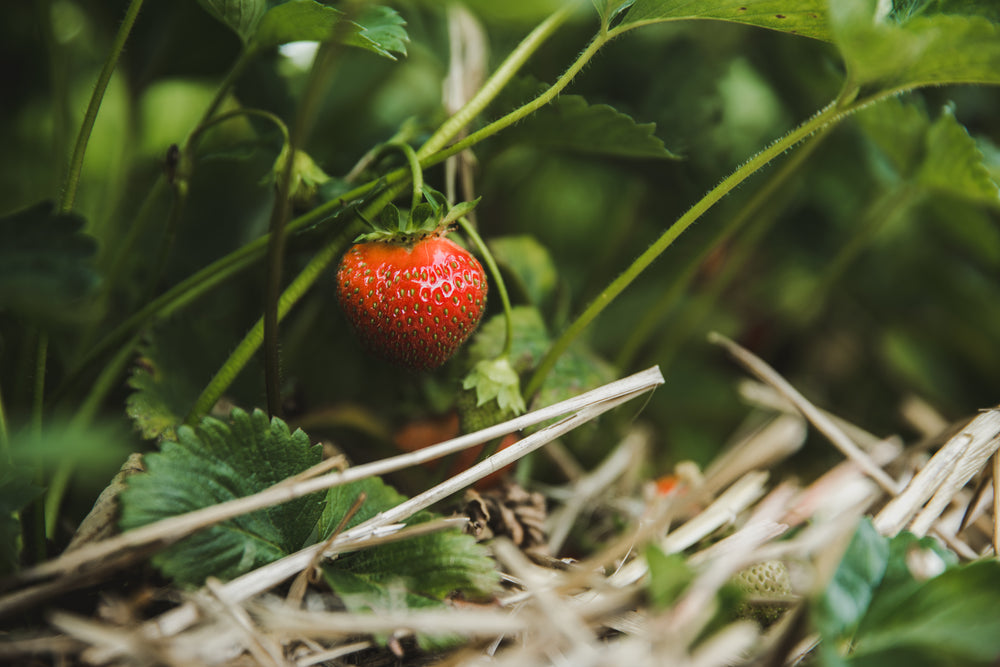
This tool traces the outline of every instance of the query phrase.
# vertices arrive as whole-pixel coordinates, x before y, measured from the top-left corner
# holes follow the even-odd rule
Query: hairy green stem
[[[197,423],[203,416],[207,414],[231,384],[263,342],[263,319],[260,319],[246,335],[200,395],[185,421],[189,425]],[[278,317],[280,321],[301,298],[354,235],[355,229],[349,225],[314,256],[281,295],[278,304]],[[373,217],[402,191],[402,186],[389,189],[373,202],[361,213],[362,217]]]
[[[839,121],[851,113],[853,107],[842,108],[834,102],[769,146],[755,155],[716,186],[697,202],[671,226],[594,300],[564,331],[547,352],[536,368],[525,390],[525,397],[529,398],[538,391],[557,360],[569,346],[596,317],[688,228],[727,194],[771,161],[812,134]]]
[[[736,215],[729,219],[724,226],[700,252],[687,259],[685,266],[654,305],[646,311],[622,347],[615,365],[622,370],[631,367],[640,347],[648,341],[659,323],[672,310],[711,252],[737,234],[758,212],[798,171],[827,135],[829,128],[824,128],[807,141],[786,160],[761,188],[757,190]]]
[[[131,0],[123,20],[112,44],[111,50],[103,66],[88,105],[72,155],[65,185],[60,200],[59,210],[63,212],[71,211],[74,205],[76,193],[78,187],[87,146],[104,94],[119,60],[122,51],[142,5],[144,0]]]
[[[457,220],[458,224],[471,239],[484,260],[497,288],[505,316],[505,342],[500,357],[509,356],[512,347],[513,337],[513,315],[508,293],[500,271],[490,250],[471,223],[463,216]]]
[[[440,150],[485,108],[508,83],[530,57],[555,31],[571,14],[570,7],[563,7],[551,15],[534,29],[509,55],[472,98],[431,136],[418,151],[418,157],[424,158]]]
[[[256,50],[252,48],[245,48],[239,55],[236,61],[227,73],[202,116],[199,122],[186,141],[183,151],[189,152],[193,142],[204,128],[210,125],[216,113],[236,81],[256,54]]]
[[[303,145],[307,137],[322,96],[323,84],[328,80],[337,50],[337,39],[322,45],[314,59],[300,104],[291,136],[286,133],[288,154],[277,180],[275,198],[270,221],[270,235],[267,250],[267,270],[262,322],[263,334],[266,403],[269,415],[273,417],[281,417],[281,376],[279,314],[283,277],[283,269],[288,219],[291,213],[290,191],[298,146]]]
[[[412,185],[411,204],[411,212],[422,202],[423,192],[424,181],[421,166],[415,150],[408,144],[400,142],[391,142],[381,145],[374,155],[377,155],[388,150],[396,150],[402,153],[406,160]]]

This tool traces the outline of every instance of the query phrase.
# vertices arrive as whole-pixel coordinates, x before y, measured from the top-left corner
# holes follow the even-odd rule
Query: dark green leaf
[[[505,140],[524,143],[541,148],[587,154],[626,158],[678,159],[655,134],[656,126],[652,123],[638,124],[630,117],[605,104],[590,105],[583,97],[575,95],[563,95],[519,124],[507,130]]]
[[[815,604],[814,615],[818,629],[824,637],[832,640],[850,633],[867,611],[875,591],[885,575],[890,552],[888,541],[877,532],[869,520],[864,520],[859,525],[832,579]]]
[[[200,5],[216,18],[232,29],[244,43],[248,43],[256,31],[259,23],[267,10],[267,0],[198,0]]]
[[[512,309],[513,331],[514,335],[510,357],[511,364],[518,373],[522,373],[534,366],[549,347],[551,341],[540,312],[534,307],[519,306]],[[502,314],[498,314],[482,324],[467,347],[469,353],[470,367],[483,360],[496,358],[502,352],[506,334],[505,321]]]
[[[895,597],[890,604],[874,606],[870,617],[866,619],[856,638],[855,656],[876,656],[883,652],[906,647],[937,658],[940,664],[993,664],[1000,652],[1000,614],[995,613],[1000,606],[1000,564],[993,560],[981,560],[962,567],[953,568],[931,579],[911,587],[907,594]]]
[[[470,594],[485,594],[492,590],[498,579],[494,566],[485,549],[471,537],[455,530],[446,530],[343,555],[324,568],[326,579],[351,611],[378,611],[413,609],[439,605],[441,598],[454,591],[460,591]],[[361,498],[362,503],[344,525],[345,529],[355,526],[400,503],[407,499],[376,477],[329,489],[327,503],[319,523],[320,538],[328,537]],[[421,511],[410,520],[411,524],[431,519],[435,515]]]
[[[265,48],[296,41],[314,41],[323,42],[331,39],[336,35],[339,41],[348,41],[355,38],[361,31],[361,27],[350,21],[345,22],[341,11],[312,0],[291,0],[271,8],[264,14],[254,38],[254,42]]]
[[[277,419],[270,420],[259,410],[251,414],[234,409],[230,424],[208,417],[195,429],[185,426],[178,429],[176,441],[165,441],[160,452],[145,456],[147,473],[130,477],[128,488],[122,495],[123,511],[121,525],[126,530],[166,518],[258,492],[319,462],[321,454],[319,445],[313,447],[302,430],[291,433],[285,423]],[[301,548],[312,535],[321,511],[321,496],[314,495],[236,518],[200,532],[157,554],[153,562],[167,575],[184,584],[199,584],[208,576],[229,579]]]
[[[879,13],[877,0],[838,0],[831,4],[831,22],[836,42],[845,60],[854,83],[884,90],[903,90],[923,86],[950,83],[969,83],[1000,84],[1000,27],[981,16],[923,13],[898,24],[892,16]]]
[[[635,0],[592,0],[601,20],[602,26],[606,28],[621,12],[631,6]]]
[[[365,7],[357,21],[362,30],[356,41],[351,41],[353,45],[362,47],[391,59],[395,59],[394,54],[406,56],[409,37],[404,27],[406,23],[396,11],[390,8],[376,5],[371,5]]]
[[[627,29],[655,23],[688,19],[715,19],[757,26],[831,42],[827,18],[827,2],[823,0],[706,0],[699,2],[688,0],[636,0],[625,15],[618,29]]]
[[[51,202],[44,202],[0,218],[0,312],[9,309],[31,318],[49,322],[66,322],[83,317],[87,312],[100,279],[92,266],[97,252],[97,241],[82,232],[84,221],[77,215],[56,213]]]
[[[343,12],[313,0],[290,0],[269,9],[264,15],[253,38],[255,43],[262,47],[271,47],[295,41],[327,41],[334,39],[345,44],[362,48],[392,59],[398,54],[405,55],[408,38],[404,28],[405,22],[393,9],[375,6],[366,8],[356,22],[346,20]]]
[[[547,249],[532,236],[522,235],[489,239],[488,245],[500,267],[506,269],[509,289],[519,291],[530,304],[540,307],[548,303],[558,284],[558,273],[552,258]]]
[[[975,141],[955,118],[952,109],[946,108],[944,113],[933,123],[926,136],[926,154],[917,177],[918,183],[929,189],[975,201],[995,207],[1000,207],[1000,189],[984,163],[984,157]]]
[[[154,439],[162,437],[169,440],[176,440],[176,427],[180,425],[198,393],[198,389],[178,373],[178,366],[163,362],[164,358],[155,346],[148,344],[141,358],[137,361],[128,380],[129,387],[134,390],[126,399],[126,411],[143,438]]]

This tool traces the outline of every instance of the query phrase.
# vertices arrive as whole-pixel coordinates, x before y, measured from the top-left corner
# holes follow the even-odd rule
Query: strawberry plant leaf
[[[199,4],[210,14],[233,30],[246,45],[253,36],[259,23],[267,10],[267,0],[198,0]]]
[[[390,59],[395,60],[394,54],[406,56],[409,37],[405,29],[406,21],[392,8],[376,5],[367,5],[356,21],[363,28],[356,43],[352,44],[366,49]]]
[[[394,10],[383,7],[370,7],[364,10],[356,21],[347,21],[341,11],[313,0],[290,0],[269,9],[261,18],[253,39],[258,46],[266,48],[295,41],[327,41],[334,37],[345,44],[365,49],[395,61],[395,54],[405,55],[408,38],[404,28],[405,22]]]
[[[0,218],[0,311],[9,309],[31,319],[49,322],[69,322],[80,319],[93,306],[92,298],[100,281],[94,267],[97,241],[82,231],[84,220],[76,215],[55,212],[52,202],[43,202]]]
[[[528,303],[540,307],[548,304],[558,284],[558,273],[554,262],[547,248],[534,237],[527,235],[492,238],[487,242],[498,265],[505,270],[508,289],[519,292]]]
[[[990,665],[1000,653],[1000,617],[995,613],[1000,601],[1000,565],[996,561],[983,559],[961,567],[954,567],[926,581],[912,583],[905,594],[894,596],[891,602],[883,604],[877,599],[855,638],[854,660],[850,664],[885,664],[884,655],[897,655],[902,651],[911,656],[923,656],[920,662],[926,664]]]
[[[605,104],[589,104],[583,97],[576,95],[562,95],[517,125],[507,130],[505,141],[523,143],[544,149],[590,155],[597,155],[620,158],[653,159],[680,159],[677,155],[668,150],[661,139],[655,135],[655,123],[638,123],[629,116]]]
[[[633,4],[635,0],[593,0],[593,3],[599,15],[603,28],[606,29],[611,22],[613,22],[618,15]]]
[[[446,530],[343,555],[323,567],[325,579],[351,611],[380,611],[414,609],[440,605],[443,597],[455,591],[476,595],[489,593],[497,583],[498,576],[493,563],[486,550],[471,537],[456,530]],[[364,500],[343,527],[351,528],[404,501],[406,497],[377,478],[369,478],[354,483],[330,489],[327,495],[327,502],[319,522],[318,531],[321,539],[327,538],[360,499]],[[410,520],[411,524],[429,520],[437,516],[424,510]]]
[[[200,389],[176,372],[179,366],[154,344],[148,343],[134,366],[127,382],[129,387],[134,390],[126,399],[126,412],[143,438],[176,440],[176,427],[183,423],[183,417],[197,396]]]
[[[960,197],[995,207],[1000,207],[1000,189],[985,164],[985,158],[979,147],[963,125],[956,120],[952,108],[948,107],[927,131],[925,157],[916,176],[917,183],[938,192]]]
[[[290,432],[286,424],[257,410],[250,414],[236,409],[229,423],[208,417],[195,428],[184,426],[177,429],[176,440],[163,442],[160,452],[145,456],[146,473],[132,476],[122,496],[122,528],[128,530],[159,520],[258,492],[319,462],[322,447],[312,445],[303,431]],[[208,575],[228,579],[302,548],[312,535],[321,512],[321,495],[313,495],[235,518],[202,531],[157,554],[152,561],[165,574],[182,584],[199,585]]]
[[[923,86],[952,83],[1000,84],[1000,27],[983,16],[923,12],[915,16],[880,12],[876,0],[839,0],[831,4],[830,18],[836,44],[843,55],[854,84],[888,91],[905,90]],[[942,9],[952,9],[946,4]]]
[[[701,2],[692,2],[688,0],[636,0],[629,9],[618,28],[623,30],[661,22],[691,19],[714,19],[751,25],[827,41],[831,41],[827,18],[827,0],[705,0]]]

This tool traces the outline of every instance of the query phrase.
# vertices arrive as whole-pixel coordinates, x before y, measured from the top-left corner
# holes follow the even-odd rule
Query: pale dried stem
[[[713,333],[709,335],[709,341],[721,346],[747,369],[761,380],[772,387],[795,406],[807,420],[829,439],[831,443],[880,485],[885,492],[895,496],[901,486],[880,467],[831,419],[811,403],[786,380],[761,359],[733,341],[717,333]]]
[[[547,523],[548,549],[553,554],[558,554],[574,523],[582,511],[590,505],[601,493],[624,473],[634,461],[641,459],[649,445],[649,433],[639,429],[633,429],[626,437],[596,469],[580,478],[573,483],[570,496],[558,511],[552,513]]]
[[[983,412],[972,420],[936,452],[899,495],[892,499],[875,518],[874,522],[877,529],[885,535],[894,535],[905,528],[912,521],[911,530],[918,534],[926,534],[953,498],[977,472],[981,470],[1000,445],[1000,410],[992,409]]]
[[[457,451],[456,441],[466,447],[485,442],[515,430],[571,412],[570,416],[544,428],[450,479],[344,532],[325,551],[322,545],[313,545],[228,582],[218,593],[231,603],[240,602],[263,592],[293,576],[309,565],[318,551],[329,557],[348,549],[364,548],[372,544],[372,538],[381,536],[379,531],[399,529],[394,524],[510,464],[554,439],[609,410],[662,384],[663,378],[658,368],[654,367],[547,408],[536,411],[494,427],[394,459],[405,459],[414,465]],[[193,605],[185,604],[146,624],[142,631],[152,636],[171,636],[198,620],[198,611]],[[108,661],[116,656],[112,653],[102,653],[92,657],[97,661]],[[352,468],[336,476],[347,475],[358,468]],[[295,485],[315,484],[322,478]],[[434,455],[427,458],[427,450],[435,450]],[[366,467],[378,466],[379,462]]]
[[[417,451],[292,484],[280,483],[260,493],[163,520],[81,548],[21,572],[16,578],[3,582],[8,586],[19,585],[53,576],[62,577],[59,587],[46,586],[17,592],[0,598],[0,616],[42,598],[50,589],[59,592],[84,583],[91,583],[98,574],[113,571],[145,555],[130,553],[136,550],[162,547],[222,521],[334,487],[424,463],[489,441],[515,431],[570,413],[575,415],[530,436],[389,512],[381,514],[348,532],[342,541],[350,542],[372,527],[402,520],[419,510],[506,466],[549,441],[627,400],[651,390],[664,381],[659,369],[654,367],[573,398],[529,413],[495,426]]]

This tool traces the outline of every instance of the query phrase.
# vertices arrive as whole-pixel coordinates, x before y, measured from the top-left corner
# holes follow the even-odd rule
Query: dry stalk
[[[540,430],[440,484],[344,532],[325,550],[323,545],[314,545],[250,572],[223,585],[218,592],[219,597],[230,603],[239,603],[266,591],[300,572],[310,564],[317,553],[332,556],[345,550],[369,547],[387,530],[394,531],[400,528],[397,523],[506,466],[584,423],[617,406],[653,389],[664,381],[659,369],[654,367],[573,398],[484,430],[415,452],[392,460],[406,459],[410,465],[416,465],[525,427],[568,413],[574,413]],[[199,611],[189,603],[180,606],[145,624],[141,631],[149,637],[166,637],[178,633],[199,619]],[[115,651],[104,651],[93,655],[95,662],[106,662],[118,656]],[[314,484],[322,477],[295,485]],[[352,468],[336,476],[345,476],[358,468]],[[383,462],[377,462],[363,467],[372,468]],[[434,455],[428,456],[428,450],[434,450]]]
[[[808,420],[822,433],[849,459],[853,461],[879,484],[889,495],[896,495],[900,485],[880,467],[831,419],[811,403],[786,380],[761,359],[733,341],[713,331],[709,336],[709,341],[721,346],[747,369],[793,404],[801,413]]]
[[[894,535],[909,525],[911,530],[918,535],[926,534],[954,497],[976,473],[983,469],[989,459],[1000,446],[1000,409],[992,409],[983,412],[972,420],[937,451],[900,494],[891,500],[875,518],[875,526],[883,534]]]
[[[414,452],[351,468],[289,485],[283,482],[259,493],[160,521],[84,547],[23,571],[16,577],[0,583],[9,588],[52,577],[58,577],[56,584],[30,588],[0,597],[0,616],[44,599],[51,594],[94,583],[96,578],[114,571],[145,556],[150,549],[162,548],[207,527],[244,514],[287,502],[326,489],[424,463],[494,439],[512,432],[567,414],[571,416],[530,436],[389,512],[377,516],[343,535],[342,542],[349,543],[364,536],[365,531],[407,518],[416,512],[500,469],[562,434],[614,407],[654,388],[664,381],[659,369],[654,367],[575,397],[483,430]]]

